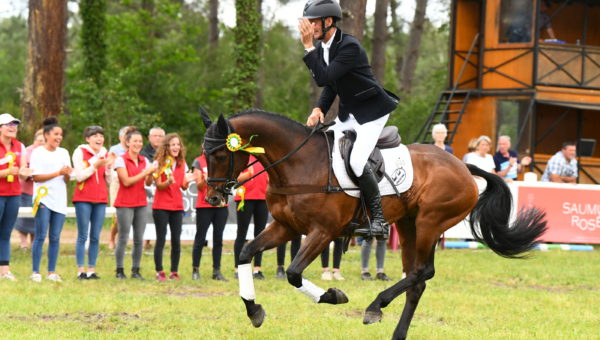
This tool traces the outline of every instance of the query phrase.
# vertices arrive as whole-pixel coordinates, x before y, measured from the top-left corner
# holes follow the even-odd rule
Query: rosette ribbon
[[[236,189],[236,192],[239,197],[240,196],[241,199],[239,205],[238,203],[237,211],[243,211],[245,203],[245,198],[246,188],[243,186],[241,186]]]
[[[16,159],[16,155],[12,152],[8,152],[5,154],[5,158],[7,158],[8,165],[8,169],[9,169],[13,166]],[[10,174],[8,175],[7,176],[7,182],[11,183],[14,182],[14,175]]]
[[[78,188],[80,191],[83,190],[85,183],[85,181],[81,181],[83,182],[79,182]],[[88,168],[90,165],[88,161],[86,160],[83,161],[84,165],[84,168]]]
[[[36,196],[36,197],[34,202],[32,211],[32,215],[35,216],[38,210],[40,202],[42,197],[46,196],[48,193],[48,188],[45,186],[41,186],[37,189]]]
[[[171,172],[171,167],[174,161],[174,160],[171,156],[167,156],[165,160],[165,164],[158,173],[154,173],[153,176],[154,178],[158,178],[161,174],[165,173],[168,179],[171,175],[172,171]]]
[[[264,154],[265,152],[264,148],[260,147],[250,147],[251,140],[258,135],[252,135],[249,140],[247,144],[242,145],[242,138],[236,133],[232,133],[227,136],[226,143],[227,149],[232,152],[235,152],[239,150],[252,154]]]

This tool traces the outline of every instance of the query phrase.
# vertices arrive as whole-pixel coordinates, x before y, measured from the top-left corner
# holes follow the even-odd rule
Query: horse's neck
[[[251,119],[244,119],[241,125],[235,128],[245,140],[249,139],[251,135],[256,135],[251,142],[252,146],[265,148],[265,154],[258,154],[256,157],[265,168],[283,158],[293,151],[304,141],[308,134],[303,134],[269,120]],[[291,185],[301,185],[314,182],[314,177],[319,177],[320,171],[326,170],[327,148],[322,136],[316,134],[299,150],[292,156],[275,166],[267,170],[271,184],[280,187]]]

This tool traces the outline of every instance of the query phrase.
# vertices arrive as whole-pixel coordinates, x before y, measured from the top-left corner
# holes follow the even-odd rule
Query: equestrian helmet
[[[338,20],[342,20],[342,10],[340,6],[336,1],[332,0],[308,0],[305,6],[303,13],[303,17],[309,19],[333,17]]]

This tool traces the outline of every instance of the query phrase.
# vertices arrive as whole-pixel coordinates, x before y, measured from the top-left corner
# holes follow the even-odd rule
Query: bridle
[[[244,184],[289,158],[299,151],[310,139],[320,129],[328,127],[330,125],[324,125],[319,122],[312,128],[312,130],[299,145],[281,158],[270,164],[264,167],[264,169],[243,181],[238,183],[237,178],[233,178],[234,164],[234,159],[236,151],[229,150],[229,165],[226,173],[226,177],[208,177],[207,180],[208,185],[216,191],[226,195],[233,195],[233,192]],[[209,165],[208,160],[208,156],[214,152],[222,148],[227,148],[226,138],[215,138],[205,136],[205,147],[204,152],[206,156],[207,168]],[[227,136],[235,132],[227,119]],[[249,168],[259,160],[257,160],[249,164],[241,170],[243,171]],[[223,184],[219,186],[214,184],[216,182],[223,182]],[[207,145],[211,146],[210,148],[206,148]]]

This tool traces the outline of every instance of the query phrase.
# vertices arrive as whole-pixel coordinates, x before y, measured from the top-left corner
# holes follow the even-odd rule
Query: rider
[[[312,126],[324,121],[324,115],[330,108],[336,96],[340,97],[339,110],[333,129],[341,131],[346,130],[354,130],[357,136],[350,158],[350,164],[354,173],[358,178],[358,184],[372,215],[371,229],[367,226],[355,230],[355,234],[369,237],[388,238],[389,226],[385,221],[382,210],[380,194],[377,181],[367,161],[390,114],[396,107],[398,103],[397,97],[383,88],[374,77],[366,52],[355,37],[344,33],[336,26],[336,22],[342,19],[341,6],[334,0],[309,0],[304,7],[303,18],[299,19],[299,28],[301,35],[301,41],[305,49],[304,60],[318,86],[324,88],[316,106],[308,118],[307,125]],[[314,47],[312,38],[320,40]]]

